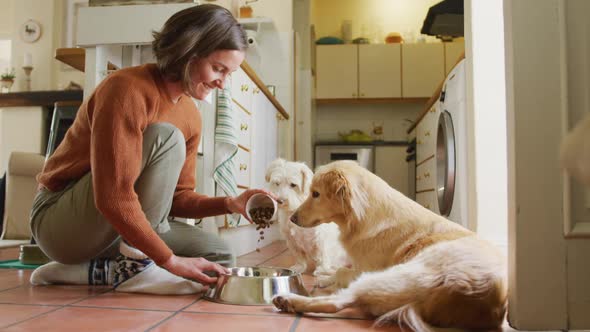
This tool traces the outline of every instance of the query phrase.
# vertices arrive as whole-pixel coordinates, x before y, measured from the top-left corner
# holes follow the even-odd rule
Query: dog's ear
[[[265,175],[265,180],[267,183],[270,182],[270,178],[272,173],[278,168],[280,168],[284,166],[285,164],[285,160],[280,158],[279,158],[271,162],[271,163],[267,168]]]
[[[302,191],[307,195],[309,194],[309,190],[313,176],[313,173],[309,167],[304,163],[300,163],[300,169],[302,177],[302,181],[301,186]]]
[[[359,220],[363,219],[366,210],[368,206],[368,199],[366,191],[361,186],[358,182],[350,179],[346,176],[343,170],[335,169],[325,173],[322,177],[322,182],[325,183],[327,189],[336,199],[341,201],[344,214],[353,215]]]
[[[342,201],[344,207],[350,206],[351,194],[350,185],[348,181],[344,175],[340,170],[331,170],[326,173],[322,175],[322,181],[328,193],[333,197],[337,199]]]

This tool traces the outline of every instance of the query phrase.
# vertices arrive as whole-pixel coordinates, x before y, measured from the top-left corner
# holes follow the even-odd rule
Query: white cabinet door
[[[407,146],[386,146],[382,147],[376,147],[375,152],[375,174],[384,180],[392,187],[407,196],[409,193],[408,182],[408,165],[405,159],[406,157],[406,150]]]
[[[237,152],[234,158],[234,173],[237,185],[244,187],[250,187],[251,169],[251,156],[249,151],[247,151],[240,147]]]
[[[250,110],[252,105],[253,94],[253,90],[255,85],[243,70],[240,67],[238,70],[231,74],[231,89],[232,99],[241,107],[246,110]]]
[[[417,164],[421,164],[427,159],[433,157],[436,151],[436,145],[438,121],[440,113],[438,106],[438,102],[436,102],[424,116],[416,126],[416,158]]]
[[[374,45],[359,45],[358,67],[359,73],[358,72],[359,98],[401,98],[401,48],[400,44],[376,44]]]
[[[457,62],[459,58],[464,51],[464,42],[463,41],[459,42],[450,42],[444,43],[445,57],[445,77],[449,73]]]
[[[443,43],[420,43],[416,44],[402,44],[402,73],[403,77],[402,84],[402,94],[404,98],[427,97],[431,97],[437,87],[444,78],[444,47]]]
[[[251,135],[252,131],[252,125],[251,123],[252,119],[251,115],[244,110],[234,104],[234,111],[237,116],[237,122],[236,127],[238,131],[237,140],[238,138],[238,144],[243,147],[250,149],[252,145]]]
[[[265,159],[266,161],[266,156],[267,132],[266,118],[267,116],[264,111],[266,107],[267,99],[265,95],[261,94],[255,94],[252,105],[254,110],[252,117],[252,147],[251,152],[253,169],[252,174],[252,188],[259,188],[264,187],[265,183],[264,177],[266,166]]]
[[[357,45],[318,45],[316,48],[316,66],[317,70],[316,81],[316,97],[320,99],[341,98],[357,98],[358,88],[357,89],[358,71],[358,50]]]
[[[278,120],[277,115],[278,113],[274,105],[267,99],[265,110],[265,119],[267,131],[266,130],[267,140],[267,145],[265,153],[265,162],[264,169],[274,160],[278,157]]]

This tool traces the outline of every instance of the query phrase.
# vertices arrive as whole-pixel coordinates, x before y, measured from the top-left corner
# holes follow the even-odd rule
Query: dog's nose
[[[290,218],[291,222],[292,222],[296,224],[298,224],[298,215],[296,212],[292,215],[291,216]]]

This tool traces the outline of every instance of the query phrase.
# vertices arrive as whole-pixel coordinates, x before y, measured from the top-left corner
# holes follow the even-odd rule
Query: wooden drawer
[[[427,161],[416,168],[416,192],[427,190],[434,190],[436,185],[436,162],[435,158],[432,158]]]
[[[249,112],[252,106],[252,101],[253,91],[256,86],[242,69],[238,69],[236,72],[232,73],[231,82],[231,89],[232,99],[242,107]]]
[[[426,191],[428,192],[417,193],[416,196],[416,202],[417,202],[424,207],[438,214],[438,209],[436,193],[435,191]]]
[[[420,163],[435,154],[437,134],[438,120],[439,115],[438,102],[436,102],[417,125],[416,132],[416,151],[417,163]]]
[[[237,133],[238,144],[249,149],[251,148],[252,144],[252,134],[251,136],[252,128],[252,116],[240,108],[236,108],[234,112],[238,115],[237,118],[237,125],[238,135]]]
[[[251,161],[251,157],[250,152],[245,150],[241,148],[238,148],[238,151],[234,159],[234,173],[236,180],[237,185],[238,185],[250,188]]]

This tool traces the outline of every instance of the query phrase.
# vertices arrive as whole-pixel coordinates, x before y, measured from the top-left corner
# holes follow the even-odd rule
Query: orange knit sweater
[[[173,253],[152,228],[142,209],[133,186],[139,176],[141,166],[143,131],[152,123],[165,122],[173,124],[183,133],[186,141],[186,158],[175,190],[171,212],[172,216],[195,218],[228,213],[223,197],[212,198],[197,194],[194,190],[196,184],[195,173],[197,151],[201,133],[201,116],[192,99],[184,95],[174,104],[167,92],[161,74],[154,63],[135,67],[122,69],[108,76],[82,104],[73,123],[59,146],[45,164],[43,171],[37,178],[39,183],[51,191],[61,190],[91,171],[96,207],[122,237],[151,258],[158,264],[165,262]]]

